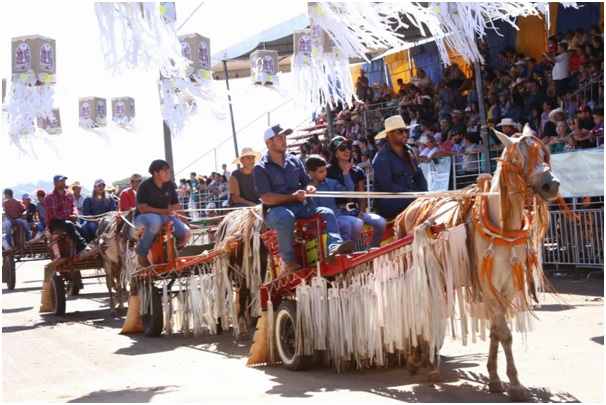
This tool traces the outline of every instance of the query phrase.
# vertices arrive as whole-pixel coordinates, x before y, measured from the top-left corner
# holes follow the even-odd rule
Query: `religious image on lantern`
[[[193,59],[191,57],[191,50],[190,45],[186,42],[181,42],[181,46],[182,56],[189,60]]]
[[[91,112],[91,107],[89,103],[88,102],[84,102],[81,104],[80,111],[80,118],[85,118],[90,119],[92,115]]]
[[[199,59],[199,63],[201,68],[208,69],[210,68],[210,51],[207,43],[205,42],[200,42],[198,47]],[[188,58],[191,60],[191,57]]]
[[[18,45],[15,51],[15,64],[14,68],[18,71],[25,71],[31,69],[31,51],[30,47],[27,43],[23,43]]]
[[[47,71],[54,71],[54,55],[52,46],[48,43],[44,43],[40,49],[40,68]]]
[[[114,107],[114,117],[119,119],[124,118],[124,117],[126,114],[126,105],[121,101],[120,101],[116,103]]]
[[[311,56],[311,52],[312,48],[311,43],[311,37],[308,35],[304,35],[299,38],[298,45],[298,52],[307,56]]]
[[[106,115],[106,107],[104,102],[99,100],[98,102],[97,100],[97,117],[102,118],[104,118]]]
[[[274,60],[271,56],[267,55],[262,60],[262,71],[265,72],[272,73],[276,71],[275,69]]]

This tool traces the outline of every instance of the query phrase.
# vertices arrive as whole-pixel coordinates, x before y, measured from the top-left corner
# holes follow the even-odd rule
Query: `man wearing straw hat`
[[[233,172],[229,178],[229,199],[231,207],[240,207],[255,206],[261,203],[261,202],[254,183],[253,172],[254,165],[261,159],[261,153],[254,151],[252,148],[246,147],[242,149],[242,154],[231,163],[243,165],[240,169]]]
[[[143,267],[151,266],[147,256],[153,242],[163,225],[168,222],[172,223],[174,229],[172,234],[176,241],[176,247],[179,251],[190,241],[192,234],[188,220],[183,214],[183,210],[178,198],[175,185],[170,179],[170,166],[166,161],[159,159],[154,161],[150,164],[149,173],[153,176],[141,182],[136,194],[137,202],[135,213],[134,225],[138,229],[144,228],[144,233],[136,250],[139,264]]]
[[[427,182],[419,165],[412,149],[407,145],[408,131],[411,127],[407,126],[400,115],[388,117],[385,121],[385,129],[377,134],[375,139],[387,138],[387,142],[377,153],[373,161],[374,177],[374,190],[378,192],[415,192],[428,190]],[[392,219],[412,202],[414,198],[386,198],[378,200],[378,213],[386,219]]]
[[[294,271],[302,267],[297,262],[293,242],[295,219],[306,219],[318,214],[322,214],[322,220],[326,222],[328,262],[334,261],[334,256],[338,254],[349,253],[353,251],[354,245],[352,241],[343,242],[334,212],[327,208],[306,204],[306,194],[314,194],[316,190],[300,159],[286,152],[287,146],[286,136],[292,133],[292,129],[284,129],[278,124],[267,129],[264,133],[264,139],[268,149],[268,153],[260,159],[259,163],[254,166],[253,173],[256,188],[264,205],[264,214],[267,227],[276,230],[278,239],[278,245],[286,272]]]

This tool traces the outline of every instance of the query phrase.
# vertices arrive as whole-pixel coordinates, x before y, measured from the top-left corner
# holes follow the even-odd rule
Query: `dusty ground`
[[[246,368],[245,364],[250,342],[237,342],[229,332],[220,336],[147,338],[142,335],[120,335],[123,317],[110,317],[104,280],[87,279],[80,297],[69,297],[66,316],[60,317],[38,313],[43,262],[31,262],[18,267],[16,291],[2,290],[2,402],[267,402],[277,403],[322,402],[382,403],[387,402],[425,402],[508,403],[507,394],[489,394],[486,389],[486,364],[488,342],[481,342],[465,346],[448,340],[443,348],[440,367],[445,379],[444,383],[430,384],[424,375],[410,376],[403,367],[394,367],[384,370],[350,370],[340,373],[318,367],[297,374],[278,367]],[[604,403],[604,285],[602,276],[591,279],[551,276],[550,280],[561,294],[558,300],[548,294],[541,296],[542,306],[537,312],[536,330],[528,334],[525,345],[520,334],[514,334],[514,353],[520,379],[526,387],[530,402],[571,402]],[[501,352],[499,368],[505,382],[504,359]]]

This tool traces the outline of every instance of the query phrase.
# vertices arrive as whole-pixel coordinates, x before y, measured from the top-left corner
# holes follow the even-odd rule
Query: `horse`
[[[491,393],[504,392],[503,384],[497,372],[497,358],[499,343],[503,348],[507,363],[507,373],[510,383],[508,393],[512,401],[522,401],[526,399],[525,390],[518,378],[512,351],[512,335],[507,319],[525,312],[532,314],[530,298],[536,299],[533,291],[537,283],[544,284],[545,280],[537,255],[540,247],[539,242],[547,230],[549,218],[547,206],[549,202],[558,198],[559,182],[551,171],[549,151],[539,139],[529,134],[511,138],[502,133],[494,131],[505,147],[492,180],[488,175],[480,176],[478,183],[467,187],[464,191],[488,193],[484,196],[427,200],[417,200],[395,218],[396,233],[400,237],[411,233],[423,224],[445,222],[449,228],[464,223],[470,236],[467,241],[470,257],[471,283],[490,323],[490,341],[487,365],[489,377],[488,387]],[[411,358],[407,368],[415,374],[421,363],[429,368],[428,378],[432,381],[442,381],[441,375],[432,363],[425,347],[420,347]]]
[[[264,228],[264,223],[261,212],[261,204],[251,209],[243,209],[235,210],[226,215],[218,226],[216,234],[216,247],[223,247],[228,254],[228,269],[230,278],[238,290],[238,306],[237,310],[239,337],[244,340],[250,338],[246,321],[247,317],[254,318],[260,317],[261,313],[258,291],[265,278],[267,266],[267,249],[261,241],[261,234]],[[228,249],[229,243],[235,239],[240,242],[234,250]],[[251,295],[251,291],[258,292]]]
[[[106,275],[106,284],[108,289],[110,302],[110,312],[112,315],[123,312],[124,308],[124,296],[127,295],[127,282],[130,277],[123,272],[124,263],[124,259],[130,256],[126,254],[129,242],[129,228],[126,226],[131,222],[134,215],[134,210],[130,210],[125,212],[115,211],[111,211],[104,215],[99,221],[99,225],[95,240],[91,243],[100,245],[105,244],[106,248],[100,254],[102,257],[104,268]],[[114,299],[113,290],[115,289],[118,301],[118,307],[116,310]]]

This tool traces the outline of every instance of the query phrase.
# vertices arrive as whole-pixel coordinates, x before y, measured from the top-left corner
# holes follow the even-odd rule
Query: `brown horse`
[[[233,211],[226,215],[217,228],[216,237],[216,247],[223,247],[228,253],[228,262],[230,278],[238,291],[238,336],[243,339],[249,339],[246,317],[256,318],[260,317],[261,313],[259,297],[259,289],[264,280],[267,267],[267,251],[260,237],[264,227],[263,219],[261,215],[261,204],[251,209],[242,209]],[[231,251],[226,248],[232,240],[240,241],[237,247]]]
[[[102,257],[106,276],[106,282],[109,294],[110,302],[110,313],[113,315],[124,310],[124,297],[128,297],[127,287],[128,275],[123,274],[124,260],[127,256],[126,252],[129,241],[128,236],[129,224],[132,220],[134,214],[134,210],[130,210],[124,212],[114,211],[110,211],[100,219],[96,239],[91,243],[100,245],[106,244],[107,248],[100,253]],[[114,289],[118,300],[118,309],[115,308],[114,295]]]
[[[469,237],[467,243],[471,256],[469,262],[471,269],[469,281],[476,291],[476,301],[470,304],[482,309],[480,314],[474,314],[477,319],[487,319],[490,323],[490,345],[488,361],[489,385],[490,392],[503,392],[503,385],[497,373],[497,358],[499,342],[505,353],[510,384],[508,392],[512,400],[521,401],[526,399],[525,391],[518,378],[512,351],[512,334],[507,322],[514,317],[518,318],[517,329],[524,332],[528,329],[523,317],[532,315],[531,298],[535,286],[544,282],[542,269],[537,256],[540,240],[547,230],[548,222],[547,204],[558,197],[559,182],[551,172],[549,151],[538,138],[530,135],[512,138],[495,131],[505,147],[493,179],[481,177],[476,185],[471,186],[466,190],[489,193],[483,197],[434,200],[417,200],[396,218],[396,225],[400,236],[414,232],[425,224],[444,221],[450,228],[465,223]],[[441,381],[441,375],[433,365],[425,347],[410,358],[409,369],[413,374],[421,363],[429,368],[431,381]]]

